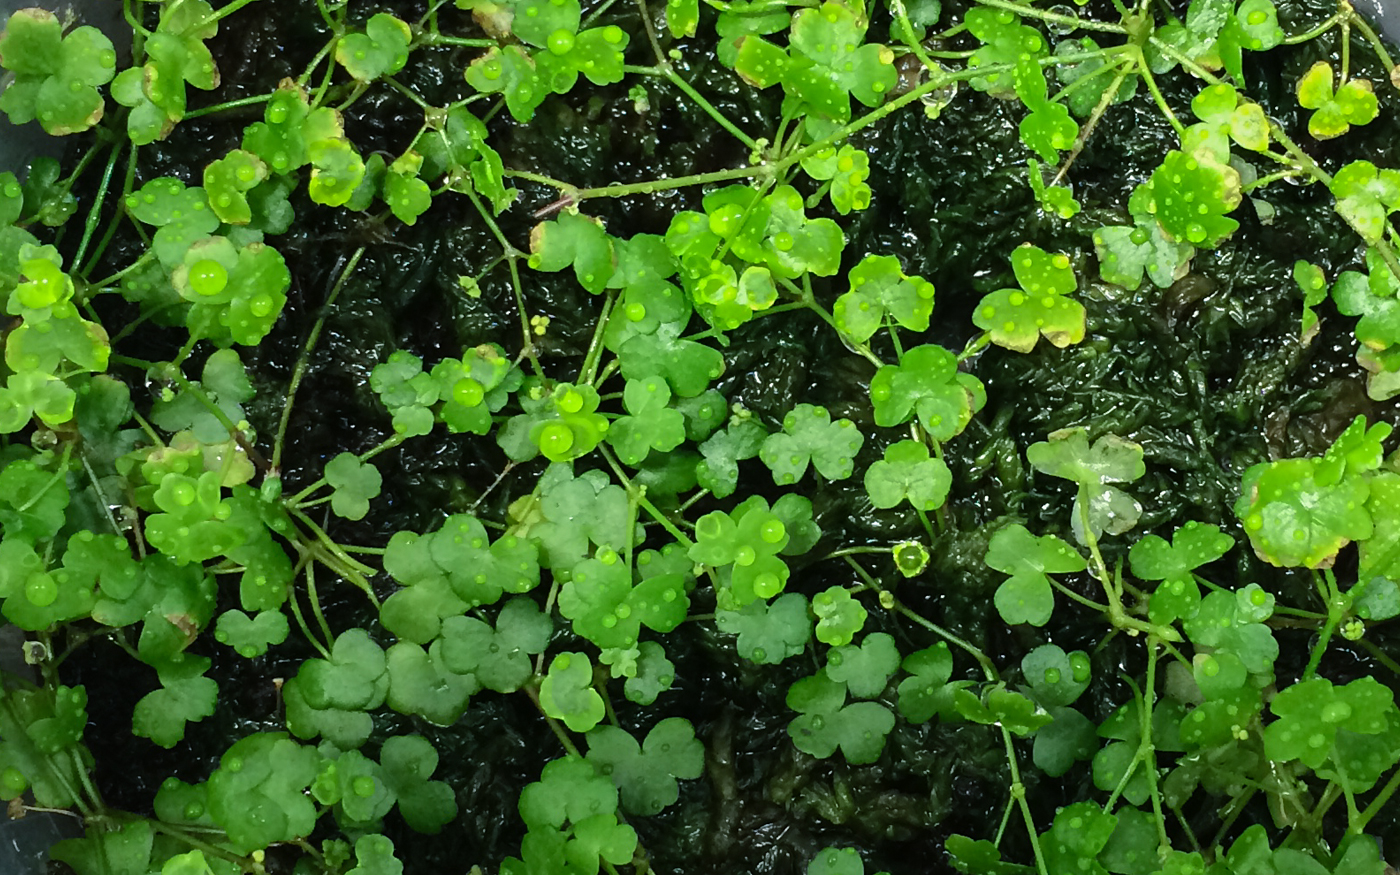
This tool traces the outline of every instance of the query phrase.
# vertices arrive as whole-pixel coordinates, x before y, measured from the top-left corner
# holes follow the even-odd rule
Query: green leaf
[[[307,146],[308,158],[313,167],[308,187],[308,192],[313,202],[330,207],[346,206],[365,176],[366,164],[352,144],[341,136],[309,140]]]
[[[1351,126],[1367,124],[1376,117],[1379,107],[1371,81],[1364,79],[1346,79],[1334,93],[1332,66],[1324,61],[1318,61],[1297,82],[1297,96],[1301,107],[1314,110],[1308,122],[1309,133],[1317,140],[1334,138],[1347,132]]]
[[[618,787],[622,804],[628,813],[647,816],[658,814],[679,798],[677,779],[697,779],[704,770],[704,746],[696,738],[690,721],[671,716],[658,722],[641,745],[627,732],[614,726],[599,726],[589,732],[587,758]]]
[[[629,465],[636,466],[648,456],[653,449],[667,454],[683,443],[686,437],[685,420],[681,412],[668,406],[671,400],[671,391],[664,380],[654,376],[639,380],[628,380],[623,393],[624,405],[630,415],[615,420],[608,432],[608,440],[617,450],[619,459]]]
[[[1050,829],[1042,840],[1041,845],[1048,869],[1055,872],[1079,872],[1085,875],[1109,875],[1097,858],[1114,832],[1119,818],[1104,812],[1094,803],[1082,802],[1069,805],[1059,810]]]
[[[246,194],[269,176],[267,166],[256,154],[236,148],[222,158],[208,164],[203,171],[204,188],[209,198],[210,207],[221,222],[234,225],[247,224],[252,221],[252,211]]]
[[[826,674],[831,680],[845,684],[848,691],[857,698],[872,699],[879,697],[889,680],[900,666],[900,657],[893,638],[886,633],[871,633],[859,646],[849,645],[833,648],[827,655]]]
[[[1104,57],[1090,57],[1081,61],[1057,64],[1054,69],[1061,84],[1068,86],[1079,81],[1073,90],[1064,95],[1065,102],[1076,117],[1088,118],[1113,82],[1116,74],[1104,69],[1107,63]],[[1055,51],[1056,56],[1085,54],[1099,51],[1101,47],[1092,37],[1085,36],[1065,39],[1056,44]],[[1123,80],[1111,100],[1111,104],[1121,103],[1136,95],[1139,76],[1129,73]]]
[[[395,735],[386,739],[380,751],[380,761],[383,781],[396,799],[400,813],[411,828],[420,833],[435,835],[448,823],[455,819],[458,809],[454,792],[448,783],[431,779],[439,764],[439,756],[432,744],[420,735]]]
[[[593,666],[586,654],[566,652],[555,656],[541,685],[539,693],[541,707],[548,716],[563,720],[570,729],[576,732],[588,732],[604,718],[603,700],[593,688]]]
[[[948,684],[953,668],[952,655],[946,643],[940,642],[930,647],[905,656],[900,666],[912,676],[901,681],[898,687],[898,709],[905,719],[914,723],[926,722],[936,715],[948,715],[953,713],[952,696],[958,686]]]
[[[715,432],[699,448],[704,459],[696,467],[697,479],[701,486],[708,489],[719,499],[733,494],[738,484],[738,462],[758,455],[768,434],[761,424],[754,419],[735,417],[726,430]]]
[[[89,129],[101,119],[105,104],[97,88],[112,80],[115,71],[116,55],[110,40],[96,27],[80,26],[64,36],[58,17],[45,9],[31,8],[13,12],[0,36],[0,63],[16,77],[0,96],[0,107],[15,126],[37,119],[49,135],[65,135]]]
[[[694,341],[680,339],[681,326],[674,324],[662,324],[655,334],[634,336],[623,343],[618,351],[622,374],[628,379],[644,379],[655,375],[664,379],[676,395],[685,398],[699,395],[724,373],[725,363],[723,355],[717,350]]]
[[[1094,723],[1077,710],[1067,707],[1052,707],[1048,709],[1054,721],[1036,731],[1033,749],[1033,760],[1035,765],[1051,777],[1060,777],[1067,773],[1076,763],[1091,760],[1100,746]]]
[[[321,757],[315,750],[293,742],[283,733],[259,732],[241,739],[224,753],[217,768],[207,781],[209,813],[216,824],[226,832],[230,843],[237,853],[246,854],[274,843],[289,841],[309,835],[317,820],[315,802],[303,792],[317,776]]]
[[[616,812],[619,798],[618,790],[609,778],[601,774],[593,763],[579,756],[568,756],[548,762],[543,768],[540,781],[529,784],[520,793],[518,806],[521,817],[531,829],[558,829],[571,822],[576,824],[591,816]]]
[[[528,122],[551,89],[537,76],[535,62],[521,46],[509,45],[501,49],[493,48],[470,64],[465,73],[467,83],[482,93],[503,93],[511,115],[518,122]]]
[[[1047,53],[1048,48],[1043,37],[1035,29],[1022,24],[1019,16],[1006,10],[976,7],[968,10],[964,18],[968,31],[983,43],[967,61],[970,69],[987,66],[1006,65],[1014,68],[1024,53],[1035,59]],[[970,83],[974,89],[1000,96],[1010,96],[1014,89],[1011,73],[998,72],[973,78]]]
[[[406,23],[387,13],[377,13],[368,20],[364,33],[353,32],[342,36],[336,46],[335,58],[357,81],[366,82],[397,73],[406,64],[412,32]]]
[[[801,653],[812,636],[812,622],[806,597],[797,593],[785,593],[770,603],[758,599],[737,610],[716,610],[716,626],[723,632],[737,635],[737,650],[742,657],[758,664],[776,664]]]
[[[1027,160],[1027,178],[1044,214],[1067,220],[1080,213],[1081,205],[1074,197],[1069,186],[1057,184],[1047,186],[1043,174],[1041,164],[1032,157]]]
[[[907,351],[899,364],[882,366],[871,380],[870,391],[877,425],[888,427],[902,424],[914,416],[936,441],[946,441],[959,434],[985,402],[985,390],[975,376],[958,372],[956,356],[938,345],[923,345]]]
[[[1079,134],[1079,126],[1070,115],[1070,111],[1064,104],[1050,101],[1048,97],[1048,86],[1038,60],[1026,53],[1017,61],[1013,76],[1013,84],[1017,94],[1030,112],[1019,124],[1020,140],[1039,155],[1045,162],[1053,163],[1057,161],[1059,152],[1073,147]]]
[[[403,866],[394,853],[394,845],[388,837],[380,834],[368,834],[358,838],[355,845],[356,865],[346,875],[402,875]]]
[[[1155,535],[1146,535],[1134,544],[1128,553],[1133,574],[1141,579],[1163,581],[1152,595],[1149,606],[1149,618],[1155,623],[1169,624],[1178,619],[1193,615],[1200,600],[1200,592],[1193,575],[1194,569],[1214,561],[1225,555],[1234,544],[1234,539],[1217,526],[1191,521],[1182,526],[1173,534],[1171,543]]]
[[[1400,170],[1392,169],[1379,170],[1370,161],[1358,160],[1345,165],[1334,175],[1329,187],[1337,200],[1336,209],[1368,244],[1377,244],[1383,237],[1387,216],[1400,207]]]
[[[286,712],[286,725],[293,734],[302,739],[312,739],[319,735],[342,750],[351,750],[361,747],[368,739],[374,727],[372,716],[364,711],[332,708],[318,709],[311,707],[302,693],[299,677],[293,677],[283,682],[282,697]]]
[[[898,75],[893,65],[893,52],[879,44],[862,44],[867,26],[864,16],[857,17],[856,13],[843,3],[827,2],[818,7],[799,11],[793,17],[791,29],[792,62],[786,71],[783,80],[785,90],[807,102],[822,117],[842,122],[850,120],[849,94],[867,106],[879,106],[897,83]]]
[[[94,830],[88,837],[79,839],[71,838],[55,842],[50,856],[67,864],[81,875],[104,875],[109,872],[149,872],[154,832],[149,822],[142,820],[114,824],[105,831]]]
[[[255,241],[239,248],[228,238],[215,236],[196,241],[186,250],[171,274],[172,285],[182,298],[191,303],[186,322],[192,333],[226,347],[230,341],[255,346],[272,329],[286,302],[286,293],[290,286],[290,274],[283,258],[277,250]]]
[[[997,846],[988,840],[973,840],[961,835],[954,834],[947,838],[945,844],[953,866],[957,871],[971,875],[1030,875],[1036,871],[1031,867],[1002,861]]]
[[[370,500],[380,493],[382,479],[374,464],[360,461],[353,453],[342,452],[325,464],[324,472],[325,479],[332,488],[331,505],[337,516],[352,520],[361,520],[368,513]]]
[[[833,309],[837,327],[858,342],[865,342],[881,327],[886,317],[913,331],[925,331],[933,308],[934,290],[932,284],[916,276],[911,277],[903,273],[898,260],[892,256],[869,255],[853,268],[849,275],[850,291],[838,297]]]
[[[317,136],[335,132],[333,128],[329,132],[321,121],[311,121],[311,116],[319,114],[317,119],[325,119],[334,113],[326,107],[313,113],[310,109],[309,96],[305,89],[290,82],[284,82],[272,95],[264,111],[264,121],[251,124],[243,131],[242,148],[257,155],[277,174],[287,174],[306,164],[309,159],[307,143],[309,134],[313,128]]]
[[[1344,686],[1335,686],[1325,678],[1315,678],[1294,684],[1280,691],[1271,702],[1271,709],[1278,719],[1266,727],[1264,732],[1265,752],[1270,759],[1280,762],[1297,760],[1314,769],[1319,768],[1331,752],[1339,729],[1363,735],[1375,735],[1387,730],[1392,719],[1400,719],[1395,707],[1391,690],[1369,677],[1362,677]]]
[[[51,709],[40,710],[25,729],[25,733],[38,751],[44,754],[54,754],[80,745],[88,719],[86,708],[88,701],[86,689],[82,685],[71,687],[59,684],[50,697],[41,693],[43,705],[51,705]]]
[[[1202,90],[1192,101],[1192,111],[1216,135],[1228,138],[1243,147],[1256,151],[1263,151],[1268,148],[1270,138],[1267,119],[1261,106],[1251,101],[1241,103],[1236,89],[1227,83],[1217,83]]]
[[[1103,226],[1093,233],[1093,239],[1100,264],[1100,275],[1107,282],[1119,285],[1129,290],[1136,290],[1141,286],[1144,274],[1158,287],[1167,288],[1186,274],[1195,249],[1191,244],[1174,240],[1167,236],[1160,225],[1148,214],[1136,217],[1136,227],[1120,226]]]
[[[289,631],[289,625],[285,615],[278,610],[262,610],[252,620],[243,612],[235,609],[226,611],[220,615],[216,628],[215,637],[217,641],[233,648],[242,656],[250,659],[265,654],[269,646],[284,643]]]
[[[553,631],[553,624],[529,598],[514,598],[504,605],[497,617],[495,630],[479,619],[463,616],[449,617],[442,625],[441,635],[444,661],[451,670],[459,674],[474,674],[481,686],[503,693],[513,692],[523,686],[533,672],[528,656],[544,652]]]
[[[1278,656],[1278,645],[1270,629],[1262,621],[1272,614],[1273,597],[1255,584],[1250,584],[1237,592],[1213,591],[1205,596],[1196,615],[1183,623],[1184,629],[1194,644],[1230,652],[1239,658],[1251,673],[1268,674]]]
[[[883,460],[873,463],[867,470],[864,480],[866,490],[874,507],[879,508],[895,507],[906,499],[918,510],[931,511],[943,505],[952,481],[951,473],[942,459],[930,458],[928,448],[921,442],[906,439],[886,447]]]
[[[1026,458],[1036,470],[1077,483],[1080,487],[1073,506],[1072,526],[1077,540],[1085,544],[1085,523],[1096,539],[1104,533],[1120,534],[1133,529],[1141,515],[1141,506],[1135,499],[1109,483],[1134,481],[1145,474],[1142,446],[1111,434],[1102,435],[1090,446],[1085,428],[1071,428],[1051,433],[1048,441],[1035,443],[1027,449]],[[1087,497],[1089,506],[1085,509],[1081,503]]]
[[[624,685],[625,696],[628,700],[641,705],[651,705],[661,693],[670,689],[675,679],[675,667],[666,656],[664,649],[660,644],[652,641],[643,641],[638,646],[635,674],[628,677]]]
[[[623,551],[629,536],[629,507],[626,492],[600,471],[588,471],[575,478],[567,465],[557,464],[548,469],[540,481],[540,499],[532,508],[529,501],[512,508],[512,519],[521,521],[508,532],[514,544],[517,536],[538,544],[539,564],[544,567],[570,569],[585,557],[590,545]]]
[[[432,201],[430,185],[418,176],[422,163],[422,157],[415,152],[410,151],[390,165],[383,179],[383,199],[396,217],[407,225],[413,226],[419,217],[431,207]]]
[[[364,629],[353,628],[341,633],[332,647],[329,660],[309,659],[303,662],[297,676],[304,696],[311,707],[317,709],[371,710],[381,704],[387,691],[386,658],[383,650],[372,640]]]
[[[614,255],[611,240],[604,230],[600,220],[577,213],[562,213],[557,220],[543,222],[535,226],[530,235],[530,267],[536,270],[556,272],[572,265],[580,285],[594,294],[602,293],[614,273]]]
[[[1363,477],[1351,477],[1326,486],[1319,482],[1320,459],[1304,458],[1256,464],[1246,471],[1242,480],[1241,495],[1234,507],[1257,554],[1273,565],[1318,568],[1327,564],[1348,541],[1369,538],[1372,533],[1372,518],[1366,507],[1370,484]]]
[[[135,735],[148,738],[161,747],[172,748],[184,738],[186,723],[200,721],[214,714],[217,702],[218,684],[213,679],[202,676],[212,663],[207,657],[186,657],[184,662],[163,666],[160,672],[161,689],[151,692],[137,702],[133,715],[132,730]]]
[[[394,710],[407,715],[418,715],[439,726],[449,726],[456,722],[467,709],[470,696],[481,689],[475,677],[453,672],[443,657],[443,641],[434,641],[426,652],[419,644],[401,640],[386,651],[386,673],[389,681],[386,702]]]
[[[789,689],[786,699],[787,706],[801,714],[790,722],[788,732],[798,750],[821,759],[830,758],[839,746],[848,763],[854,765],[874,763],[884,749],[886,737],[894,726],[895,716],[882,705],[872,702],[860,702],[847,705],[845,685],[832,680],[823,672],[795,682]]]
[[[847,215],[854,211],[863,210],[870,206],[872,191],[865,181],[869,176],[869,157],[867,152],[844,143],[839,150],[832,148],[822,150],[802,160],[801,165],[806,173],[815,180],[830,180],[829,194],[833,205],[839,214]],[[781,52],[762,40],[754,40],[754,44],[760,44]],[[894,276],[901,277],[896,260]],[[867,260],[888,257],[867,256]],[[932,298],[932,290],[930,285],[928,297]],[[839,327],[841,323],[841,316],[837,315]],[[844,328],[855,336],[855,331]],[[742,67],[739,70],[743,76],[744,71]],[[838,298],[838,309],[842,306]]]
[[[990,333],[991,340],[998,345],[1020,352],[1031,352],[1042,335],[1058,348],[1083,340],[1085,312],[1081,304],[1065,296],[1076,288],[1077,282],[1067,256],[1059,253],[1052,255],[1032,244],[1023,244],[1012,255],[1013,269],[1021,288],[999,290],[984,296],[974,312],[974,324]]]
[[[1091,675],[1090,661],[1084,651],[1074,651],[1068,654],[1055,644],[1044,644],[1027,653],[1021,663],[1022,673],[1035,694],[1036,700],[1047,709],[1070,705],[1087,689]]]
[[[650,577],[634,588],[630,582],[631,573],[615,552],[609,549],[599,551],[597,558],[585,559],[573,568],[569,579],[559,592],[560,613],[573,621],[574,631],[603,648],[630,648],[636,645],[641,624],[661,632],[669,632],[684,620],[689,604],[685,591],[685,578],[678,574],[664,574]]]
[[[668,30],[672,37],[677,39],[695,35],[698,26],[700,14],[698,0],[667,0],[666,9],[666,21]]]
[[[833,586],[817,594],[812,601],[812,611],[817,618],[816,637],[822,642],[834,647],[847,645],[863,627],[868,614],[865,608],[853,598],[848,590],[839,586]]]
[[[845,848],[827,847],[817,853],[808,866],[806,875],[864,875],[864,864],[855,848]]]
[[[1203,248],[1213,248],[1236,230],[1238,223],[1226,215],[1238,206],[1242,197],[1240,176],[1232,167],[1173,150],[1132,199],[1141,202],[1141,208],[1155,216],[1164,231],[1171,239]],[[1134,203],[1130,206],[1136,213],[1139,207]]]
[[[850,420],[844,419],[833,422],[825,408],[803,403],[798,405],[783,418],[784,432],[767,436],[759,453],[760,458],[772,471],[775,485],[791,484],[801,479],[810,462],[819,474],[833,480],[845,479],[851,475],[854,467],[853,458],[864,442],[864,437]]]
[[[153,237],[153,249],[162,265],[168,270],[173,270],[182,263],[187,251],[194,242],[214,232],[220,224],[219,218],[210,207],[205,190],[199,187],[187,188],[183,182],[173,177],[160,177],[146,183],[138,190],[127,196],[125,203],[127,212],[138,221],[158,228]]]
[[[161,869],[161,875],[213,875],[213,871],[201,850],[196,850],[174,856],[165,861]]]
[[[437,532],[421,536],[408,532],[396,532],[386,548],[385,565],[390,574],[413,589],[424,587],[430,591],[437,589],[436,584],[446,583],[453,594],[469,607],[493,604],[506,592],[524,594],[539,584],[539,566],[535,544],[509,533],[491,543],[483,526],[474,516],[459,514],[448,518]],[[435,627],[426,638],[403,631],[412,640],[423,643],[437,635]]]
[[[1012,625],[1023,623],[1040,626],[1048,622],[1054,607],[1053,591],[1047,574],[1079,572],[1087,567],[1085,560],[1067,544],[1055,536],[1036,537],[1019,524],[1013,524],[998,531],[990,540],[985,561],[988,566],[1012,576],[997,589],[995,604],[1004,621]]]

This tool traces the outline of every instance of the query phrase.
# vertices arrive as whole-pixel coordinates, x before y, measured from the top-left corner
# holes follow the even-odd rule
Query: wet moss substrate
[[[1217,250],[1197,254],[1188,276],[1165,291],[1148,284],[1134,293],[1099,283],[1089,234],[1102,223],[1125,220],[1128,195],[1176,142],[1145,91],[1108,111],[1069,175],[1085,210],[1069,223],[1043,215],[1026,185],[1016,105],[964,89],[936,120],[912,107],[861,133],[853,141],[871,155],[871,209],[846,219],[846,269],[867,253],[893,254],[937,287],[935,326],[918,340],[960,349],[975,332],[969,316],[980,296],[1011,282],[1007,254],[1022,241],[1072,253],[1089,322],[1085,342],[1060,351],[1042,343],[1027,356],[990,347],[968,365],[987,386],[988,405],[946,450],[955,481],[931,567],[898,587],[908,605],[982,647],[1012,681],[1022,655],[1044,641],[1092,652],[1095,680],[1081,707],[1098,721],[1129,696],[1123,677],[1142,673],[1142,649],[1078,606],[1062,602],[1046,629],[1006,628],[990,606],[1000,575],[981,564],[989,534],[1014,519],[1036,532],[1066,534],[1071,494],[1063,482],[1033,474],[1023,450],[1055,429],[1081,425],[1142,443],[1148,474],[1129,489],[1145,507],[1137,532],[1165,534],[1188,520],[1216,523],[1245,541],[1231,510],[1243,470],[1260,460],[1317,453],[1356,415],[1396,422],[1397,405],[1368,400],[1349,320],[1324,303],[1320,335],[1306,348],[1297,343],[1301,298],[1290,272],[1300,254],[1335,273],[1359,265],[1356,237],[1333,212],[1325,189],[1274,184],[1261,194],[1277,214],[1265,225],[1248,199],[1233,214],[1242,227]],[[981,726],[898,724],[877,764],[855,767],[798,753],[786,737],[785,687],[819,665],[811,655],[761,669],[740,660],[726,636],[695,622],[666,637],[677,687],[646,709],[616,700],[622,725],[640,734],[664,716],[687,716],[707,746],[707,772],[659,817],[633,819],[657,873],[797,873],[827,843],[859,846],[873,872],[948,871],[941,846],[951,832],[987,838],[1002,814],[1009,778],[999,735]],[[259,392],[249,416],[266,443],[274,433],[293,365],[348,254],[363,244],[367,253],[332,309],[295,403],[283,471],[290,492],[313,479],[336,452],[366,450],[390,434],[388,418],[368,387],[369,369],[400,347],[432,361],[486,341],[519,349],[519,323],[506,270],[492,271],[475,300],[460,293],[457,276],[477,274],[500,250],[466,199],[446,194],[416,227],[311,205],[302,190],[293,196],[297,223],[275,240],[294,276],[285,316],[259,348],[241,351]],[[508,165],[590,187],[739,166],[747,152],[663,80],[633,76],[622,86],[580,86],[545,103],[528,126],[497,113],[490,138]],[[202,781],[231,742],[252,731],[282,729],[275,679],[290,677],[312,652],[295,638],[251,661],[202,639],[194,649],[213,658],[221,709],[170,752],[130,735],[131,707],[156,681],[154,672],[97,643],[64,664],[65,682],[88,684],[98,785],[111,803],[144,813],[166,775]],[[518,792],[562,751],[525,697],[481,694],[458,724],[444,729],[386,711],[376,717],[377,737],[421,731],[442,753],[438,776],[456,788],[462,814],[437,837],[414,835],[393,814],[385,825],[410,873],[461,871],[465,862],[491,869],[519,848]],[[815,317],[791,312],[732,331],[720,390],[774,426],[795,403],[813,402],[854,420],[868,436],[862,464],[899,436],[870,422],[867,388],[872,370]],[[377,458],[385,490],[363,522],[323,521],[342,542],[379,547],[398,529],[426,530],[473,503],[506,464],[493,440],[436,432]],[[312,2],[240,12],[211,43],[224,77],[218,101],[266,92],[299,71],[327,36]],[[528,310],[551,318],[538,352],[551,375],[573,377],[602,304],[563,274],[524,273]],[[812,558],[834,547],[921,536],[913,515],[872,509],[857,481],[803,483],[825,535]],[[259,107],[189,120],[166,142],[142,149],[137,183],[166,174],[197,181],[201,167],[235,146]],[[719,65],[705,39],[679,40],[678,71],[746,132],[765,134],[778,115],[777,89],[756,93]],[[1303,128],[1291,85],[1314,60],[1337,49],[1335,33],[1312,44],[1245,58],[1250,93],[1291,131]],[[399,154],[423,121],[419,108],[389,88],[373,87],[347,113],[347,133],[363,153]],[[1395,91],[1382,86],[1379,120],[1332,142],[1305,146],[1327,170],[1360,156],[1394,166],[1400,137]],[[585,203],[617,237],[657,230],[703,194],[692,190]],[[398,78],[437,106],[468,95],[461,73],[476,49],[421,49]],[[1208,574],[1231,588],[1254,582],[1306,602],[1309,577],[1269,567],[1239,547]],[[1056,807],[1093,792],[1087,763],[1052,781],[1024,768],[1038,823],[1048,824]],[[334,628],[363,625],[387,642],[370,607],[350,587],[321,584]],[[535,210],[556,198],[551,188],[520,182],[521,200],[498,220],[509,238],[523,248]],[[1337,682],[1370,673],[1394,683],[1364,651],[1336,638],[1321,668]],[[486,500],[481,513],[500,520],[509,501],[531,490],[541,463],[518,466]],[[790,587],[808,593],[855,579],[845,564],[828,560],[797,568]],[[1301,674],[1312,634],[1279,629],[1281,683]],[[1278,17],[1291,33],[1333,11],[1325,0],[1281,0]],[[179,334],[153,327],[128,341],[145,359],[173,355]],[[1175,71],[1160,80],[1172,106],[1185,119],[1199,83]],[[425,12],[423,2],[354,3],[352,22],[386,9],[412,22]],[[890,631],[909,650],[932,642],[877,610],[866,629]],[[775,493],[767,472],[757,460],[741,463],[741,492]],[[129,264],[140,242],[117,239],[96,275]],[[599,19],[641,34],[637,9],[620,2]],[[1386,81],[1367,48],[1352,47],[1354,74]],[[449,6],[440,12],[444,32],[475,34],[471,20]],[[1009,859],[1030,859],[1018,819],[1002,845]],[[1374,819],[1371,830],[1400,844],[1400,811]],[[651,109],[639,115],[626,91],[635,79],[645,85]],[[132,309],[100,299],[109,327],[132,317]],[[1378,627],[1371,640],[1400,655],[1394,626]],[[828,306],[842,290],[841,273],[815,287]],[[1209,836],[1218,822],[1206,803],[1192,825]],[[1109,562],[1125,554],[1132,537],[1105,540]],[[633,38],[628,62],[650,63],[645,39]],[[1272,823],[1260,801],[1238,822]],[[870,38],[888,32],[888,18],[877,11]],[[1091,595],[1094,583],[1083,575],[1066,583]],[[873,562],[872,571],[893,582],[893,565]],[[1355,561],[1348,550],[1337,565],[1343,581]],[[268,871],[285,871],[289,860],[273,852]],[[373,582],[383,596],[396,587],[384,574]],[[702,35],[714,12],[702,5]]]

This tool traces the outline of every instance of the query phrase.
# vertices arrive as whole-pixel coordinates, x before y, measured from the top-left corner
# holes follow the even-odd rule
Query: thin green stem
[[[602,310],[595,324],[595,329],[578,374],[577,383],[597,386],[595,381],[604,346],[603,342],[609,319],[617,302],[617,292],[610,290],[605,298]]]
[[[993,663],[987,655],[969,642],[946,629],[928,620],[910,609],[896,598],[893,610],[965,651],[977,661],[988,681],[997,683],[999,675]]]
[[[1033,851],[1039,875],[1051,875],[1039,843],[1039,833],[1035,826],[1033,815],[1026,797],[1025,786],[1021,778],[1015,750],[1010,731],[1004,726],[998,724],[1004,741],[1008,764],[1012,779],[1011,795],[1017,802],[1021,810]]]
[[[147,249],[136,261],[119,271],[97,282],[91,283],[95,288],[107,288],[127,275],[144,267],[156,258],[155,252]],[[114,336],[113,343],[117,337],[124,336],[125,332],[123,331]]]
[[[258,105],[270,101],[276,92],[246,97],[192,110],[185,114],[184,119],[186,120],[242,107]]]
[[[1075,161],[1082,152],[1090,137],[1108,108],[1114,101],[1123,82],[1132,71],[1128,64],[1120,63],[1116,74],[1111,84],[1107,87],[1085,123],[1081,128],[1073,146],[1066,156],[1050,183],[1051,186],[1058,185],[1064,178]]]
[[[188,845],[192,848],[202,851],[205,855],[220,858],[235,864],[243,871],[248,871],[252,865],[249,858],[241,856],[195,837],[186,830],[163,821],[152,819],[147,821],[152,830],[172,837]]]
[[[676,72],[670,64],[658,65],[663,76],[675,87],[683,93],[718,124],[752,151],[759,151],[759,143],[745,133]]]
[[[281,415],[276,433],[270,466],[273,472],[280,472],[280,462],[296,394],[308,368],[310,357],[317,343],[327,318],[348,278],[355,271],[367,248],[361,245],[351,256],[334,283],[309,334],[293,370],[284,399]]]
[[[310,562],[305,565],[307,595],[312,611],[327,642],[334,642],[335,636],[331,630],[323,612],[316,587],[314,571],[316,566],[316,562]]]
[[[680,543],[688,548],[695,543],[678,528],[670,518],[645,497],[645,490],[633,484],[622,468],[612,451],[605,445],[600,444],[598,448],[607,463],[621,482],[629,494],[635,493],[638,505]]]
[[[1072,590],[1063,584],[1056,580],[1047,576],[1053,588],[1072,600],[1100,613],[1109,613],[1109,607],[1095,602]]]
[[[1367,20],[1348,5],[1344,10],[1350,13],[1347,19],[1351,26],[1359,30],[1375,52],[1387,71],[1394,71],[1396,65],[1383,42]],[[1397,82],[1392,73],[1391,81],[1394,88],[1400,89],[1400,82]]]
[[[113,172],[117,161],[123,150],[119,142],[112,150],[102,176],[92,205],[85,220],[83,234],[78,247],[69,264],[81,264],[101,218],[102,205],[105,201]]]
[[[1185,136],[1185,128],[1167,102],[1149,66],[1145,61],[1140,48],[1135,64],[1159,109],[1171,125],[1180,139]]]
[[[1065,15],[1036,8],[1007,0],[976,0],[977,4],[1010,11],[1028,17],[1080,29],[1127,35],[1129,31],[1123,25],[1083,18],[1072,15]]]
[[[133,143],[127,151],[127,159],[122,191],[117,201],[116,206],[99,242],[93,251],[87,264],[82,266],[80,273],[85,279],[97,264],[120,225],[121,220],[126,216],[125,200],[134,189],[136,154],[140,148]],[[100,288],[106,284],[98,284]]]
[[[500,45],[496,40],[488,39],[458,37],[439,33],[424,33],[419,37],[418,45],[427,46],[452,46],[474,48],[490,48]]]
[[[382,81],[417,105],[422,109],[427,111],[435,108],[411,89],[403,85],[393,78],[389,76],[381,77]]]
[[[1004,807],[1003,814],[993,839],[993,844],[999,848],[1012,813],[1017,807],[1014,799],[1009,796]]]
[[[1349,831],[1358,835],[1364,832],[1366,825],[1378,814],[1385,809],[1390,799],[1400,787],[1400,768],[1397,768],[1392,774],[1390,778],[1368,805],[1349,826]]]
[[[300,87],[304,87],[320,64],[324,60],[333,52],[339,40],[337,36],[333,37],[323,46],[313,58],[295,82]]]
[[[1292,45],[1309,41],[1318,37],[1339,24],[1347,15],[1347,10],[1340,10],[1313,28],[1294,36],[1286,37],[1283,41],[1283,45]]]
[[[1324,601],[1328,608],[1328,615],[1319,633],[1318,640],[1313,648],[1301,679],[1305,681],[1312,679],[1336,629],[1345,617],[1347,601],[1337,590],[1333,576],[1329,570],[1325,579],[1327,594]]]
[[[1355,643],[1360,645],[1364,649],[1378,662],[1398,676],[1400,676],[1400,664],[1372,641],[1363,638]]]
[[[203,27],[216,23],[224,18],[235,13],[256,0],[232,0],[232,1],[212,14],[203,21]]]

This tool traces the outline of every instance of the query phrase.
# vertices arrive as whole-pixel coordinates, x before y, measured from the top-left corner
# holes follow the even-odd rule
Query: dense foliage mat
[[[1400,166],[1394,166],[1400,67],[1352,6],[1313,0],[1037,4],[998,0],[460,0],[440,2],[124,0],[132,46],[38,8],[13,13],[0,36],[7,119],[71,137],[69,157],[0,175],[0,291],[6,306],[0,416],[0,613],[21,628],[37,683],[7,675],[0,698],[0,792],[12,815],[63,810],[86,827],[52,854],[77,875],[374,875],[466,871],[526,875],[929,872],[1154,875],[1382,875],[1399,836],[1400,464],[1392,434],[1400,391]]]

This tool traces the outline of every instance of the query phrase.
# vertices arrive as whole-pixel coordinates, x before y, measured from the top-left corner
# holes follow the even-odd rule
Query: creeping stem
[[[316,345],[328,315],[345,283],[356,268],[367,249],[362,245],[352,255],[338,276],[309,335],[306,343],[295,365],[285,398],[276,434],[271,462],[271,470],[280,472],[280,462],[295,397],[301,382],[305,376],[311,354]]]

